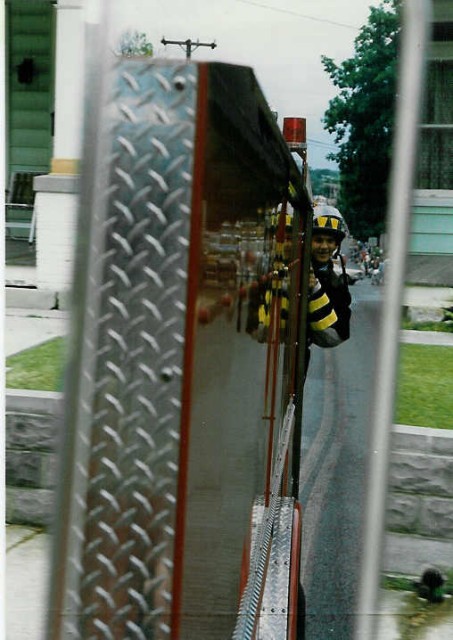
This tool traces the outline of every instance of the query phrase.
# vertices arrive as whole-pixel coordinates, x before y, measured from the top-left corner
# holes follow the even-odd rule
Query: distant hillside
[[[338,190],[339,182],[339,172],[335,170],[325,169],[310,169],[310,178],[313,195],[323,195],[329,198],[335,198]]]

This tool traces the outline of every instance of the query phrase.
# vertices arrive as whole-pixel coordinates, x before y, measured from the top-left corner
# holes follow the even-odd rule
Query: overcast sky
[[[191,54],[194,61],[206,60],[233,63],[252,67],[264,94],[272,109],[278,112],[280,125],[287,116],[307,118],[308,156],[311,168],[336,168],[336,165],[326,160],[326,154],[335,149],[332,138],[323,128],[321,120],[330,99],[336,95],[336,90],[321,65],[321,55],[327,55],[339,63],[354,54],[354,40],[361,26],[367,22],[370,6],[380,5],[378,0],[116,0],[111,4],[114,8],[114,30],[136,29],[146,33],[148,40],[153,43],[155,56],[173,58],[185,58],[185,49],[176,45],[163,46],[160,42],[163,36],[170,40],[215,41],[218,48],[200,47]]]

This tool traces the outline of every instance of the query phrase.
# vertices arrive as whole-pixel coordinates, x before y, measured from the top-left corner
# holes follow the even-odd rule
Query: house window
[[[419,161],[416,187],[420,189],[453,189],[453,166],[451,162],[453,155],[453,61],[434,60],[429,63],[426,86],[422,123],[420,128]]]

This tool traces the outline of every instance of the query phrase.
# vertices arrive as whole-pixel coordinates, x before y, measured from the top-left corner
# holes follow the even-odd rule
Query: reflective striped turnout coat
[[[343,275],[339,275],[334,272],[333,264],[330,260],[326,265],[313,264],[314,273],[318,281],[311,293],[308,304],[308,319],[309,327],[308,336],[309,342],[324,348],[334,347],[348,339],[350,335],[351,296]]]

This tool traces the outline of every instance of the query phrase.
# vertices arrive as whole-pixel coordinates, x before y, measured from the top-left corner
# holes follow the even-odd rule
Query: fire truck
[[[307,183],[303,118],[285,120],[285,140],[250,68],[224,64],[122,59],[107,75],[89,106],[82,185],[72,330],[66,391],[65,424],[48,632],[48,638],[175,638],[196,639],[296,638],[298,625],[300,638],[303,601],[299,579],[302,511],[298,499],[306,315],[307,255],[312,208]]]

